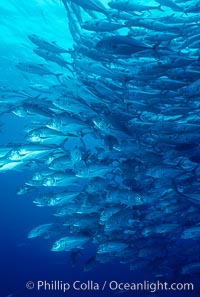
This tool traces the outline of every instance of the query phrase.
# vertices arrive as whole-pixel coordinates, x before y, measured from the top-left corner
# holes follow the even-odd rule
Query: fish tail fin
[[[158,49],[160,44],[161,44],[161,41],[160,41],[156,43],[152,48],[154,54],[156,58],[159,58],[159,53]]]
[[[159,10],[163,12],[166,11],[162,8],[162,4],[161,4],[157,7],[158,9]]]
[[[66,142],[68,141],[68,137],[66,137],[61,144],[60,147],[62,151],[66,152],[67,150],[65,147]]]
[[[112,13],[109,12],[111,11],[105,11],[104,13],[102,12],[106,17],[108,21],[111,21],[112,19]]]
[[[175,192],[176,193],[179,195],[183,195],[184,196],[184,194],[182,194],[178,188],[176,181],[176,179],[172,179],[172,185],[173,189]]]
[[[84,148],[86,148],[86,144],[83,138],[83,134],[79,135],[78,137]]]
[[[172,39],[170,40],[168,40],[166,44],[166,46],[167,48],[171,46],[170,45],[172,41]]]
[[[159,41],[153,46],[153,49],[156,53],[157,51],[157,50],[161,43],[161,41]]]
[[[29,98],[34,99],[34,103],[36,99],[36,102],[38,98],[39,99],[41,95],[42,94],[39,94],[37,95],[32,98],[31,97]],[[46,99],[46,98],[45,97],[45,99]]]
[[[64,75],[62,74],[64,73],[59,73],[54,75],[56,76],[56,77],[59,83],[62,84],[62,81],[60,80],[60,76]]]
[[[69,70],[70,73],[72,73],[72,69],[70,68],[68,63],[67,62],[62,66],[64,67],[68,70]]]

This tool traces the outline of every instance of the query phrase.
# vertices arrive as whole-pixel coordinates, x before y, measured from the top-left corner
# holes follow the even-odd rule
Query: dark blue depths
[[[145,1],[101,0],[34,0],[28,1],[2,0],[0,4],[2,41],[0,47],[1,58],[0,89],[0,192],[1,200],[0,297],[57,296],[151,296],[197,296],[199,292],[200,258],[200,200],[199,196],[200,166],[199,142],[200,122],[199,106],[200,92],[200,44],[199,1],[165,0]],[[111,290],[107,286],[105,290],[71,290],[65,293],[60,290],[27,290],[26,283],[32,280],[36,285],[39,280],[67,282],[71,284],[77,280],[85,283],[92,281],[101,284],[115,280],[120,283],[152,282],[193,283],[194,290],[149,291]]]

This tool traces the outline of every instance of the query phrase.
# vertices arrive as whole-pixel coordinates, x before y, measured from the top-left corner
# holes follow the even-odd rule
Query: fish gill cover
[[[51,221],[35,227],[28,233],[28,238],[43,237],[52,242],[51,252],[67,251],[76,254],[92,245],[96,248],[96,256],[92,255],[85,266],[85,270],[92,269],[95,263],[109,263],[116,259],[119,263],[128,265],[131,271],[143,270],[151,272],[155,277],[170,278],[176,275],[198,278],[200,271],[199,249],[200,243],[200,223],[199,219],[200,195],[199,191],[200,171],[200,58],[200,40],[199,1],[167,0],[146,1],[120,0],[102,1],[98,0],[24,1],[1,1],[0,8],[5,18],[1,18],[1,28],[4,32],[1,45],[2,65],[0,96],[0,109],[2,122],[8,117],[10,121],[18,119],[20,129],[16,127],[11,139],[0,147],[0,172],[5,173],[10,170],[23,172],[29,170],[34,174],[18,190],[17,195],[30,196],[37,207],[49,207],[55,211]],[[10,21],[15,14],[14,22]],[[20,134],[16,140],[16,133]]]

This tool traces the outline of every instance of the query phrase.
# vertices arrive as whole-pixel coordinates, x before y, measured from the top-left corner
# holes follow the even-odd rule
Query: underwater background
[[[1,61],[0,84],[0,198],[1,237],[0,254],[0,297],[57,296],[140,296],[199,296],[200,261],[199,180],[199,148],[200,122],[199,118],[200,76],[199,48],[200,24],[198,17],[200,10],[199,1],[105,1],[85,0],[81,1],[37,0],[0,0]],[[66,291],[27,289],[25,284],[30,281],[36,284],[38,280],[72,282],[79,280],[86,283],[91,280],[100,284],[114,280],[125,283],[148,282],[193,283],[195,290],[154,291],[98,290]],[[50,163],[60,157],[70,157],[72,168],[67,160],[66,168],[75,175],[75,180],[70,175],[57,185],[46,177],[50,171],[67,174],[61,164]],[[65,242],[63,249],[56,251],[60,239],[70,235],[81,236],[82,242],[69,246]],[[111,208],[115,216],[107,223],[102,217],[103,211]],[[28,149],[28,144],[33,144],[32,150],[44,149],[44,153],[21,153],[20,149]],[[61,198],[53,195],[66,195],[66,191],[79,193],[72,202],[65,197]],[[32,134],[43,126],[54,132],[47,135]],[[54,213],[58,210],[76,208],[80,209],[64,215]],[[45,175],[42,183],[36,183],[33,177],[38,172]],[[52,224],[38,235],[34,228],[45,224]],[[75,223],[66,221],[69,215],[79,220]],[[92,222],[88,226],[83,219],[80,214]],[[104,19],[105,23],[100,24],[96,21]],[[68,131],[68,120],[72,131]],[[58,123],[52,121],[58,117]],[[100,221],[93,223],[93,218]]]

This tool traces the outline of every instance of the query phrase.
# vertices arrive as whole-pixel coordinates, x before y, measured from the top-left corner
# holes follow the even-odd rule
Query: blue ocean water
[[[48,116],[43,114],[49,111],[54,119],[55,117],[54,111],[58,115],[63,111],[61,103],[56,100],[60,97],[66,99],[69,93],[63,93],[58,87],[72,88],[73,95],[77,100],[84,112],[80,112],[78,120],[83,120],[92,130],[87,130],[84,125],[82,129],[84,134],[85,129],[96,138],[87,140],[87,150],[82,160],[88,165],[98,163],[99,160],[109,159],[112,154],[117,156],[112,163],[117,167],[118,161],[122,162],[124,167],[117,168],[127,170],[126,177],[126,187],[123,188],[129,190],[129,173],[132,184],[132,166],[145,170],[143,166],[139,167],[139,162],[130,158],[130,151],[127,149],[124,154],[120,152],[125,146],[129,147],[129,143],[124,140],[123,130],[124,126],[123,123],[117,124],[121,112],[123,121],[127,118],[132,126],[126,127],[132,135],[137,138],[137,141],[142,143],[142,150],[144,150],[144,161],[141,157],[142,162],[146,162],[151,166],[157,168],[157,162],[161,157],[166,160],[165,165],[170,166],[176,161],[175,169],[181,170],[181,175],[184,170],[184,179],[177,180],[177,189],[180,181],[180,187],[189,191],[184,194],[175,192],[172,198],[169,193],[169,200],[174,206],[174,213],[170,211],[169,219],[166,223],[180,224],[177,228],[179,236],[174,235],[172,230],[167,232],[173,240],[164,256],[155,255],[164,249],[162,242],[167,242],[163,235],[166,231],[160,231],[156,237],[156,244],[144,235],[148,231],[148,227],[153,219],[145,221],[145,216],[143,218],[143,210],[146,214],[152,212],[152,208],[148,211],[148,204],[138,205],[131,201],[132,205],[130,205],[124,200],[117,204],[121,213],[128,214],[136,209],[134,215],[138,216],[141,221],[137,226],[144,236],[141,238],[137,235],[133,242],[132,238],[126,237],[121,235],[122,240],[129,244],[133,255],[129,253],[129,257],[123,256],[125,249],[120,252],[121,256],[108,256],[109,261],[94,261],[90,271],[84,271],[84,267],[91,257],[95,257],[97,249],[97,243],[92,244],[92,240],[82,249],[78,253],[74,260],[72,252],[68,251],[55,252],[51,251],[53,245],[60,236],[27,238],[30,231],[37,226],[49,223],[65,224],[65,217],[61,218],[54,216],[55,208],[49,207],[38,207],[32,201],[40,196],[44,189],[35,187],[34,191],[24,195],[17,195],[19,189],[24,187],[25,183],[31,180],[33,173],[38,172],[37,165],[42,173],[46,170],[40,160],[47,160],[42,158],[33,157],[30,163],[25,166],[19,163],[19,168],[8,170],[6,164],[12,163],[11,155],[7,154],[0,159],[1,168],[5,168],[0,172],[0,195],[1,199],[0,216],[1,241],[0,250],[0,262],[1,266],[0,273],[0,297],[25,297],[32,296],[36,297],[45,296],[114,296],[120,294],[124,296],[198,296],[199,291],[200,259],[199,246],[199,198],[191,198],[190,194],[198,195],[199,183],[199,156],[197,140],[199,139],[199,85],[196,87],[191,84],[198,81],[200,72],[199,59],[199,46],[197,51],[194,43],[192,48],[186,43],[190,40],[188,30],[190,29],[193,36],[199,36],[199,21],[195,19],[199,12],[199,4],[194,1],[188,1],[186,7],[179,1],[166,1],[170,4],[166,6],[160,1],[142,2],[136,4],[140,8],[128,10],[126,17],[128,21],[138,22],[138,16],[141,20],[135,32],[133,27],[123,28],[119,33],[115,33],[104,30],[93,35],[89,35],[88,31],[79,32],[81,26],[78,23],[77,16],[81,17],[85,19],[107,18],[108,22],[113,22],[122,23],[120,13],[116,10],[112,11],[112,16],[97,12],[96,9],[104,10],[98,5],[99,1],[90,0],[76,1],[42,0],[20,0],[20,2],[16,0],[1,0],[0,5],[0,10],[2,17],[0,21],[1,35],[1,39],[0,52],[1,56],[0,91],[1,95],[0,104],[0,122],[2,122],[0,143],[1,149],[8,148],[12,151],[34,140],[34,136],[25,138],[31,131],[40,127],[40,123],[48,123]],[[187,291],[165,291],[163,290],[154,292],[146,291],[140,291],[112,290],[106,287],[105,291],[91,289],[81,290],[74,290],[73,288],[66,292],[54,288],[50,290],[37,290],[36,286],[38,281],[46,281],[51,284],[54,281],[73,284],[73,282],[79,281],[85,283],[92,281],[98,283],[102,286],[105,281],[109,282],[114,281],[121,283],[147,282],[166,281],[169,283],[193,283],[195,289]],[[182,130],[182,135],[187,132],[187,137],[178,142],[176,138],[172,141],[166,137],[167,133],[163,136],[161,130],[167,131],[170,130],[170,136],[176,134],[172,128],[165,128],[164,125],[159,128],[151,130],[150,136],[143,131],[148,130],[148,125],[143,128],[142,124],[150,123],[163,122],[161,115],[168,116],[168,114],[158,102],[158,95],[163,99],[165,108],[169,111],[169,116],[166,120],[173,124],[180,120],[177,125],[180,123],[185,127]],[[169,18],[168,31],[172,30],[172,34],[178,34],[178,40],[173,43],[170,38],[165,36],[168,40],[152,42],[153,38],[159,38],[157,35],[153,36],[149,33],[148,25],[142,27],[146,19],[158,19],[162,12],[165,19],[165,30],[167,30],[167,24],[166,19]],[[33,34],[55,46],[67,50],[68,54],[63,55],[69,64],[76,60],[76,68],[70,67],[66,69],[67,64],[60,65],[60,60],[49,51],[39,46],[42,50],[41,54],[45,55],[46,60],[33,51],[37,48],[28,36]],[[111,47],[107,42],[106,38],[111,36],[120,35],[130,38],[140,36],[144,34],[139,31],[145,29],[146,39],[142,40],[143,44],[132,44],[131,40],[122,41],[118,39],[117,45],[111,45],[112,40],[109,40]],[[26,63],[45,64],[53,74],[51,75],[39,75],[28,68]],[[176,24],[170,24],[171,18],[175,15],[182,17],[192,19],[188,28],[186,20],[182,20],[183,25],[177,22],[177,27],[183,26],[184,31],[172,29]],[[153,248],[154,254],[149,254],[145,257],[139,257],[134,254],[144,247],[147,241]],[[96,51],[88,53],[90,48],[92,37],[97,44],[100,39],[104,40],[104,44],[99,44],[100,48],[100,53],[96,62]],[[139,77],[144,75],[144,80],[136,79],[128,90],[129,86],[118,81],[125,76],[129,82],[130,76]],[[183,232],[191,227],[196,227],[197,230],[193,237],[189,233],[188,240],[181,239]],[[160,2],[162,10],[155,12],[150,8],[146,10],[138,5],[150,5],[159,6]],[[131,97],[125,100],[126,110],[122,108],[124,104],[120,88],[125,92],[133,92]],[[57,135],[54,134],[49,143],[42,144],[43,146],[47,145],[51,149],[53,144],[59,142]],[[104,150],[104,146],[95,139],[104,138],[108,141],[109,150]],[[198,267],[191,267],[187,273],[181,273],[184,266],[196,262]],[[123,183],[123,175],[116,175],[115,184],[119,184],[120,191]],[[115,243],[120,238],[120,234],[110,233],[109,242],[113,240]],[[149,48],[149,43],[154,46],[156,53],[156,57],[150,57]],[[90,73],[91,69],[96,73],[98,67],[99,60],[104,68],[98,69],[102,74],[97,73],[96,77]],[[139,120],[139,125],[135,128],[130,119],[130,115]],[[39,105],[42,109],[35,111],[32,104],[36,102],[42,98]],[[146,261],[151,263],[147,269],[139,266],[140,262]],[[136,54],[133,59],[133,64],[129,70],[131,61],[127,59],[127,54],[130,50],[130,56]],[[149,184],[145,178],[141,193],[146,192]],[[115,127],[113,130],[103,121],[107,117]],[[32,281],[35,285],[35,289],[26,289],[26,283]],[[154,214],[157,215],[159,211],[164,213],[165,203],[159,208],[160,203]],[[162,172],[152,172],[152,179],[159,180],[158,174],[162,174]],[[155,133],[160,134],[164,137],[157,140],[159,144],[154,147],[156,137]],[[45,87],[49,88],[52,86],[56,86],[53,90],[53,95],[45,91]],[[95,101],[98,96],[102,95],[101,91],[106,93],[101,97],[106,101],[101,102]],[[91,96],[92,83],[97,82],[95,92]],[[100,174],[94,177],[100,177],[106,174],[103,166],[100,170]],[[138,129],[138,135],[142,132],[147,139],[147,142],[134,132]],[[153,71],[156,61],[161,68],[156,69],[160,76]],[[133,266],[135,261],[139,267],[130,271],[130,262]],[[76,80],[82,71],[81,84],[76,84]],[[169,3],[177,3],[178,7],[184,7],[182,11],[176,11],[178,8]],[[39,97],[36,89],[42,85],[43,89]],[[143,46],[147,51],[144,55],[140,57],[140,53]],[[184,221],[187,217],[187,211],[192,214],[185,225]],[[148,96],[148,105],[145,100],[139,101],[142,96]],[[106,5],[107,10],[112,8],[107,6],[107,1],[100,1],[101,5]],[[67,151],[66,144],[60,144],[57,146],[63,148],[65,152]],[[21,69],[16,67],[20,63],[24,63],[26,67]],[[100,114],[103,120],[98,123],[96,114]],[[162,219],[161,214],[156,221],[155,225],[159,224]],[[24,117],[21,107],[28,108]],[[51,187],[50,192],[54,193],[61,192]],[[190,14],[189,7],[190,6],[197,10]],[[108,191],[114,192],[115,188],[112,184]],[[107,197],[114,205],[115,203],[111,195]],[[85,54],[89,55],[89,62],[83,58]],[[135,148],[135,143],[131,143],[131,153]],[[151,113],[159,114],[156,121]],[[181,43],[175,54],[172,50]],[[115,222],[109,227],[115,229],[117,222]],[[131,231],[131,223],[128,222],[128,231]],[[191,132],[190,124],[194,124],[194,130]],[[176,210],[176,203],[181,205],[180,209]],[[152,166],[145,158],[149,159],[152,158]],[[119,57],[119,68],[116,67],[116,62]],[[56,63],[51,61],[51,57],[56,58]],[[184,105],[181,105],[180,101],[183,96]],[[67,137],[74,137],[73,133],[69,133]],[[82,134],[78,134],[78,137],[85,139]],[[136,101],[141,102],[141,106],[137,106]],[[169,174],[164,172],[164,174],[168,180]],[[157,183],[157,187],[167,186]],[[134,1],[128,1],[127,4],[134,4]],[[173,97],[175,101],[175,104],[170,103]],[[76,172],[80,177],[82,170]],[[97,214],[103,210],[101,208],[96,211]],[[163,19],[159,24],[155,24],[155,27],[161,25]],[[165,81],[167,72],[169,81]],[[99,146],[99,150],[95,151],[95,146]],[[126,157],[130,165],[125,164]],[[82,169],[85,175],[84,166],[77,169]],[[120,230],[123,234],[123,222]],[[106,241],[100,231],[102,237],[102,242]],[[168,66],[176,63],[177,67]],[[85,64],[88,69],[83,69],[84,62]],[[181,45],[186,42],[182,51]],[[110,99],[114,100],[109,107]],[[172,106],[175,111],[170,113]],[[143,149],[146,142],[147,150]],[[126,0],[120,2],[126,5]],[[180,251],[184,251],[184,254],[179,254]],[[114,70],[115,75],[109,71]],[[104,130],[112,131],[110,134]],[[133,173],[139,175],[137,170]],[[66,55],[71,54],[71,59]],[[146,84],[151,87],[146,89]],[[172,176],[176,171],[171,171]],[[67,202],[64,207],[69,207]],[[52,102],[57,103],[53,107]],[[67,126],[63,124],[63,130]],[[184,151],[184,145],[188,147]],[[189,158],[195,162],[189,162]],[[154,196],[159,192],[153,192]],[[166,208],[170,207],[166,202]],[[115,118],[108,113],[114,114]],[[172,120],[170,115],[175,117]],[[96,240],[99,239],[93,234]],[[197,110],[194,115],[193,110]],[[73,111],[70,116],[74,116]],[[107,167],[109,163],[104,163]],[[135,178],[134,182],[139,182]],[[188,184],[192,184],[192,189]],[[102,226],[98,226],[101,231]],[[160,249],[155,245],[160,245]],[[68,18],[71,14],[72,19]],[[153,29],[149,30],[152,34]],[[177,57],[180,53],[184,54]],[[75,165],[79,166],[78,161]],[[112,179],[109,175],[108,180]],[[89,228],[88,233],[92,232]],[[150,65],[145,67],[146,63]],[[60,74],[56,77],[54,74]],[[95,155],[98,151],[98,157]],[[26,163],[22,157],[23,163]],[[143,181],[143,175],[140,182]],[[168,196],[162,193],[164,197]],[[69,76],[71,79],[68,83]],[[175,108],[179,109],[178,113]],[[69,11],[65,8],[69,7]],[[133,217],[129,221],[133,221]],[[123,260],[126,260],[124,265]],[[77,28],[75,25],[77,21]],[[64,63],[62,59],[61,64]],[[104,181],[106,187],[106,181]]]

